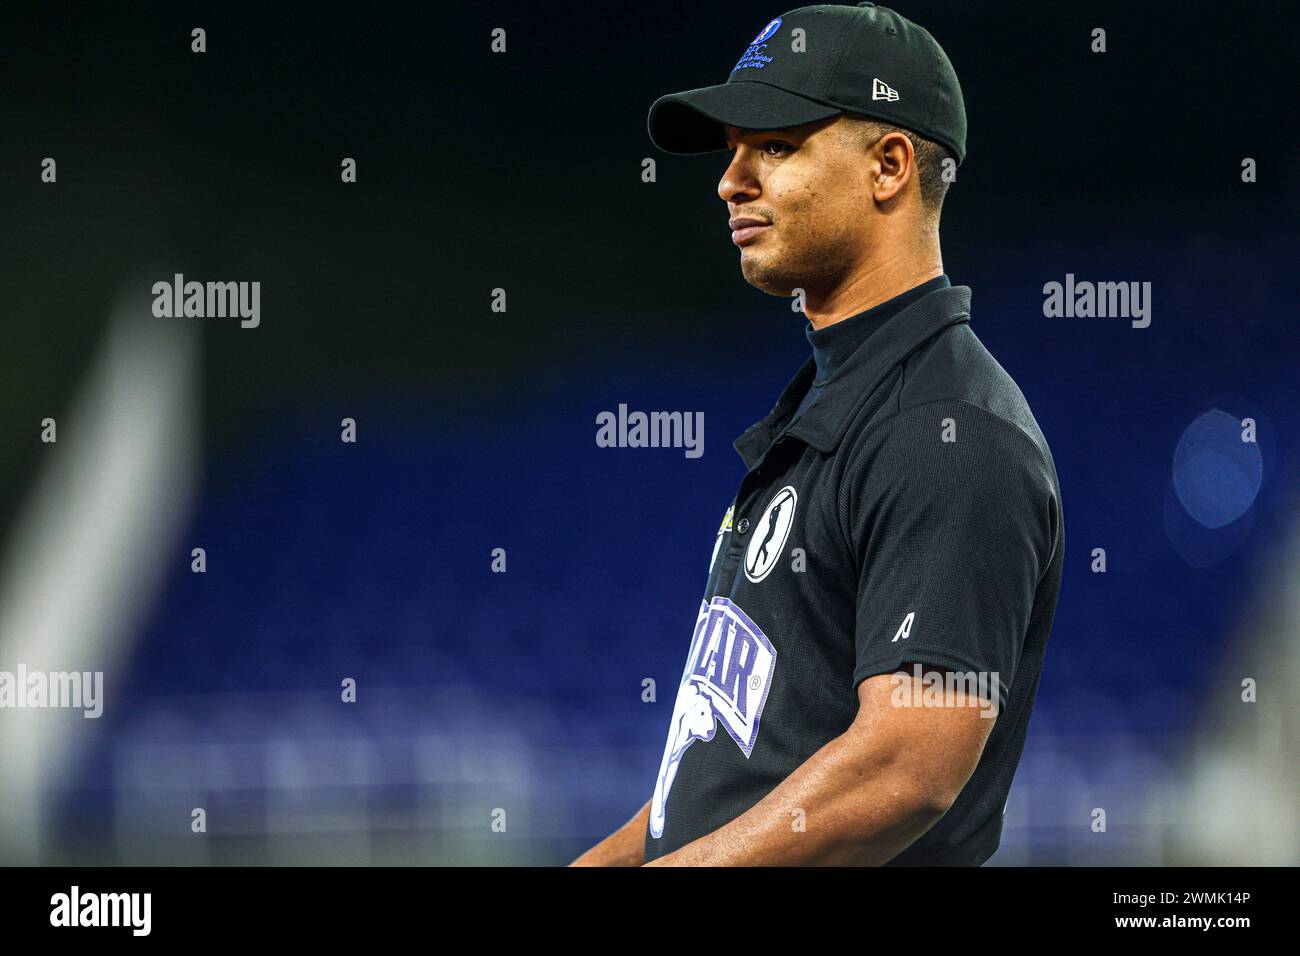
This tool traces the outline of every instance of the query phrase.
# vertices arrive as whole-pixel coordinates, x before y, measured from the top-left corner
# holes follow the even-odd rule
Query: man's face
[[[727,203],[733,242],[740,248],[742,272],[749,283],[773,295],[790,296],[795,288],[822,290],[835,288],[869,249],[874,210],[870,186],[871,174],[867,151],[842,134],[837,117],[785,130],[753,131],[724,127],[731,160],[719,183],[718,194]]]

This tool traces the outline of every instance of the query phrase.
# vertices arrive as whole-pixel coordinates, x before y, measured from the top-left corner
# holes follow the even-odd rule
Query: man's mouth
[[[770,223],[754,217],[737,217],[728,221],[732,231],[732,240],[735,245],[742,246],[754,241],[763,231],[771,227]]]

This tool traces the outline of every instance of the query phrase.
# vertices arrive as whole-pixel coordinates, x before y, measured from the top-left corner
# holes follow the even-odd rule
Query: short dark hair
[[[845,113],[842,118],[847,121],[847,132],[853,141],[864,148],[873,145],[888,133],[899,132],[906,136],[912,144],[915,155],[922,207],[926,217],[937,223],[949,184],[943,177],[945,160],[953,159],[953,154],[947,148],[908,129],[856,114]]]

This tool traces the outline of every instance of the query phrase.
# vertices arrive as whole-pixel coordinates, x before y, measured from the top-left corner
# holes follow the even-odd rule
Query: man
[[[734,442],[748,470],[721,524],[652,799],[630,822],[575,861],[575,865],[983,864],[998,846],[1009,787],[1023,747],[1060,585],[1064,541],[1059,491],[1051,453],[1018,387],[979,342],[970,325],[970,288],[950,285],[941,262],[937,223],[950,172],[965,156],[966,124],[962,92],[947,56],[926,31],[883,6],[806,6],[772,20],[747,48],[726,84],[662,97],[650,109],[649,132],[657,146],[677,154],[727,148],[732,156],[719,184],[745,280],[770,294],[801,297],[812,353],[766,417]]]

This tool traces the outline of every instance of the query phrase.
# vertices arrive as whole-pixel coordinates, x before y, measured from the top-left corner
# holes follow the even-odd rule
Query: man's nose
[[[761,188],[755,175],[749,151],[745,146],[738,146],[718,185],[718,194],[724,202],[735,203],[746,201],[751,201],[761,193]]]

